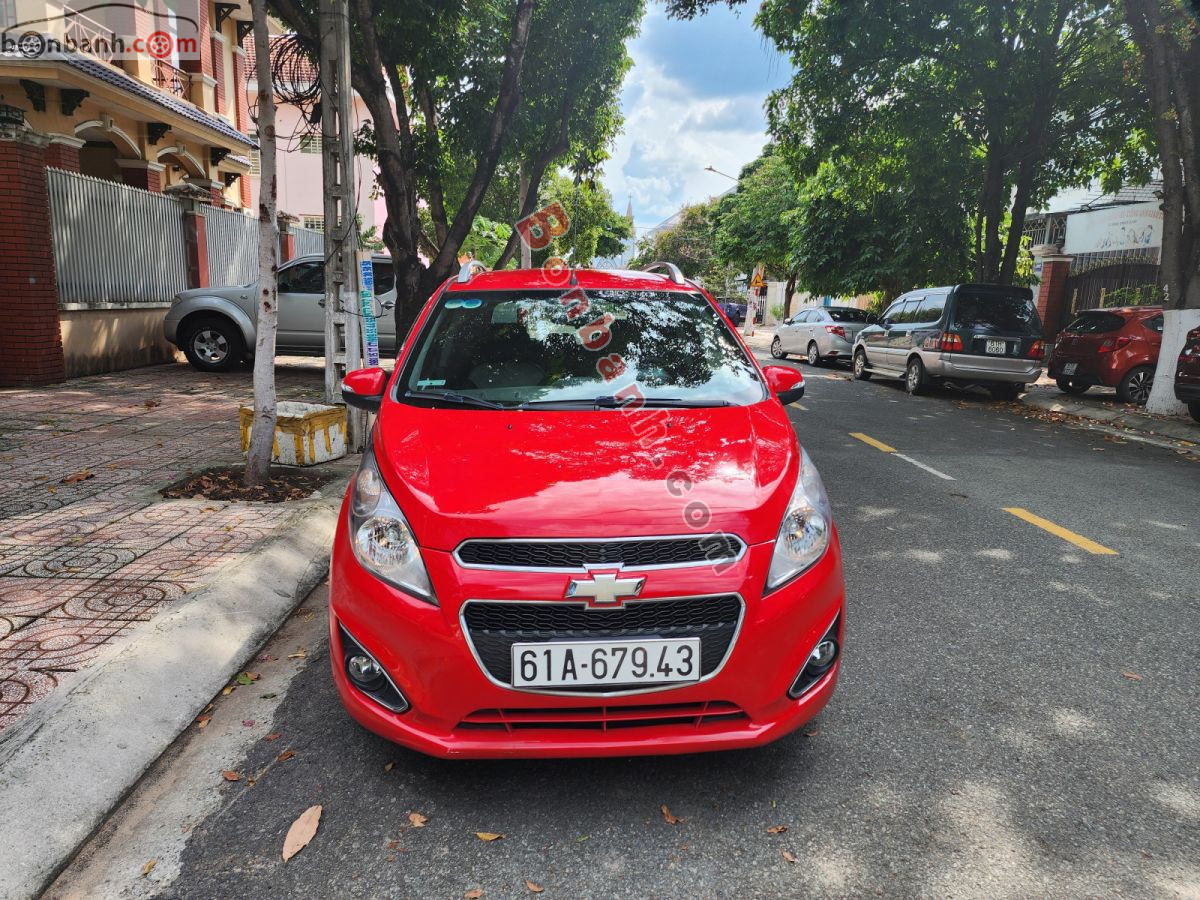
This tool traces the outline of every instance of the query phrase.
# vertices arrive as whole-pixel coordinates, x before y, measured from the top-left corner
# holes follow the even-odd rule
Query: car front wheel
[[[226,319],[214,317],[197,320],[189,324],[183,343],[183,350],[190,364],[200,371],[218,372],[228,371],[240,364],[244,351],[244,344],[240,332],[232,322]]]
[[[770,347],[770,352],[773,358],[781,360],[787,358],[787,354],[782,348],[781,339],[777,336],[775,336]]]
[[[856,380],[861,380],[865,381],[870,379],[871,373],[867,371],[867,360],[865,351],[860,348],[854,354],[852,367],[853,375]]]
[[[1123,402],[1144,406],[1149,398],[1152,389],[1154,378],[1154,369],[1149,366],[1140,366],[1133,369],[1123,377],[1117,388],[1118,397]]]

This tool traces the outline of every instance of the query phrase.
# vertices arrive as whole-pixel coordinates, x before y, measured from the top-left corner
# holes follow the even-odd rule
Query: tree
[[[1141,76],[1149,95],[1163,186],[1163,229],[1161,264],[1168,306],[1165,312],[1163,337],[1153,389],[1146,408],[1152,412],[1181,413],[1185,410],[1172,393],[1175,364],[1188,330],[1200,326],[1200,19],[1178,0],[1124,0],[1124,14],[1141,57]]]
[[[246,487],[259,486],[267,480],[273,451],[277,414],[274,374],[277,321],[277,276],[279,261],[277,207],[275,102],[272,90],[259,91],[257,115],[261,172],[259,206],[259,272],[255,354],[253,374],[254,410],[244,480]],[[255,67],[258,84],[271,84],[270,46],[267,24],[266,0],[251,0],[256,53]]]
[[[686,277],[695,278],[718,292],[724,292],[737,271],[722,262],[715,253],[714,217],[717,201],[684,206],[671,224],[653,233],[639,242],[636,254],[629,264],[631,268],[641,268],[654,261],[668,261],[677,265]]]
[[[631,234],[630,223],[613,209],[611,194],[597,183],[577,178],[577,183],[562,174],[554,173],[543,186],[538,202],[543,206],[555,201],[561,203],[569,219],[569,229],[564,235],[554,238],[545,249],[532,254],[534,265],[541,265],[550,257],[560,257],[569,261],[572,266],[584,267],[590,265],[594,259],[617,255],[624,249],[624,242]]]

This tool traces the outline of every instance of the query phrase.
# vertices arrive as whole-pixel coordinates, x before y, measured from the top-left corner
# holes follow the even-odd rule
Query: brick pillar
[[[123,183],[152,192],[160,193],[162,189],[162,177],[165,166],[143,160],[126,160],[120,159],[116,161],[120,171]]]
[[[203,0],[192,7],[196,10],[197,26],[197,46],[199,58],[181,58],[180,63],[180,68],[191,73],[211,75],[212,71],[212,60],[211,33],[209,15],[209,2]]]
[[[248,102],[246,82],[247,62],[245,50],[238,46],[234,46],[233,51],[235,108],[235,125],[240,132],[246,133],[249,126],[250,119],[248,111]]]
[[[219,114],[228,113],[226,99],[225,86],[224,43],[214,35],[211,40],[212,74],[215,81],[214,92],[214,111]]]
[[[1069,300],[1065,295],[1066,282],[1073,257],[1057,254],[1057,248],[1051,248],[1051,252],[1038,254],[1035,247],[1035,269],[1040,268],[1040,281],[1037,292],[1037,308],[1047,340],[1053,340],[1061,329],[1063,313]]]
[[[51,135],[49,144],[45,149],[45,160],[46,166],[62,169],[76,173],[80,173],[80,160],[79,151],[85,141],[63,135]]]
[[[239,179],[239,192],[240,198],[243,208],[248,209],[251,207],[251,190],[248,173],[243,173]]]
[[[298,218],[289,214],[280,212],[277,217],[277,223],[279,235],[280,263],[293,259],[296,255],[295,244],[295,236],[291,229]]]
[[[197,208],[184,213],[184,228],[187,259],[188,283],[190,288],[209,287],[206,229],[206,221],[202,213]]]
[[[0,386],[16,386],[60,382],[66,378],[60,326],[48,192],[45,169],[47,138],[10,127],[0,128],[0,193],[5,199],[5,214],[0,217],[0,255],[5,261],[0,270]]]

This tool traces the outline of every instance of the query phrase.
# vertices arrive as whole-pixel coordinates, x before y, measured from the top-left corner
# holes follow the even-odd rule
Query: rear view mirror
[[[805,383],[803,374],[799,371],[787,366],[768,365],[763,367],[763,371],[771,390],[785,406],[801,399],[805,391]]]
[[[372,412],[378,412],[387,386],[387,374],[382,368],[372,367],[349,372],[343,380],[341,388],[342,397],[348,406]]]

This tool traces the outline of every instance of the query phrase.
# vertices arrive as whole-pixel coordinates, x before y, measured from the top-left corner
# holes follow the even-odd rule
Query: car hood
[[[617,410],[573,411],[504,411],[420,408],[387,401],[372,438],[384,477],[422,546],[449,551],[468,538],[615,537],[729,532],[752,544],[775,539],[799,466],[799,446],[787,416],[775,400],[747,407],[653,410],[630,414]],[[643,448],[630,426],[664,435]],[[685,509],[696,521],[693,527],[685,517]]]

